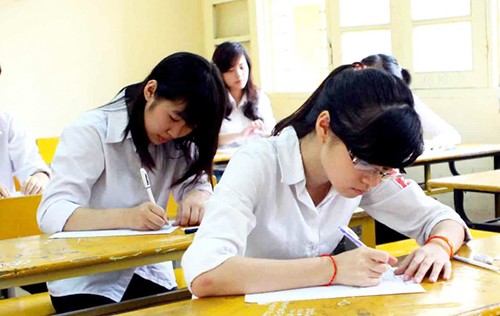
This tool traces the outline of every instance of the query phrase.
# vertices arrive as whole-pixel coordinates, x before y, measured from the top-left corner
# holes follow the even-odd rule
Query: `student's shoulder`
[[[268,166],[273,164],[271,163],[278,160],[277,151],[277,146],[276,142],[274,138],[262,138],[251,141],[239,148],[233,157],[241,157],[241,159],[246,159],[250,161],[254,164],[268,165]]]
[[[103,135],[106,133],[108,123],[109,113],[100,108],[96,108],[88,111],[84,113],[78,118],[73,122],[66,127],[63,132],[71,132],[75,133],[87,131],[88,132],[96,132]]]

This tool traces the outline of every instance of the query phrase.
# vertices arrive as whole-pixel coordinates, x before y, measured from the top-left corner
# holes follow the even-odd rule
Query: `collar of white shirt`
[[[305,180],[305,176],[303,167],[302,158],[300,152],[300,143],[294,128],[292,127],[285,127],[277,139],[277,150],[278,160],[283,182],[290,185],[298,183]]]
[[[129,120],[128,115],[127,109],[124,100],[123,103],[123,107],[118,110],[115,105],[112,111],[106,111],[106,106],[102,110],[107,113],[108,121],[107,129],[106,134],[106,143],[117,143],[122,141],[125,137],[125,131]],[[132,133],[128,132],[126,138],[131,138],[131,134]]]
[[[228,97],[229,101],[232,105],[234,107],[238,107],[238,108],[245,104],[247,101],[247,97],[246,93],[244,93],[239,103],[236,106],[236,102],[232,95],[228,92]]]

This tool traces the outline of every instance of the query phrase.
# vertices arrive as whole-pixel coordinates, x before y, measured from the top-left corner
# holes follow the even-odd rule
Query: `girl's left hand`
[[[31,176],[27,177],[24,182],[22,186],[21,191],[24,195],[32,195],[39,194],[43,193],[43,192],[49,181],[49,177],[43,172],[37,172]]]
[[[203,217],[204,213],[204,205],[207,199],[212,195],[207,192],[198,190],[193,190],[186,196],[180,204],[177,211],[177,217],[176,221],[174,225],[187,226],[191,226],[196,225],[200,223]]]
[[[430,270],[429,281],[433,283],[437,281],[441,272],[443,280],[448,280],[451,275],[452,268],[449,256],[449,252],[437,241],[436,242],[432,241],[416,250],[404,259],[395,271],[396,276],[404,273],[403,279],[407,281],[413,278],[415,283],[420,283],[424,278],[428,271]]]

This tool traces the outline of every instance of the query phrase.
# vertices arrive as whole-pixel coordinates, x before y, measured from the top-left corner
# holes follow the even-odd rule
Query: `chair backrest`
[[[40,138],[36,139],[36,142],[39,149],[39,152],[45,162],[50,165],[54,156],[57,145],[59,141],[59,137],[51,137],[47,138]]]
[[[36,216],[37,210],[41,200],[41,195],[33,195],[31,196],[23,196],[0,199],[0,240],[5,239],[15,238],[41,234],[42,233],[39,229]]]
[[[167,202],[166,208],[166,212],[167,216],[170,220],[175,219],[176,219],[178,205],[173,196],[172,193],[170,193],[169,198]],[[217,183],[217,180],[215,176],[212,176],[212,183],[214,187]]]

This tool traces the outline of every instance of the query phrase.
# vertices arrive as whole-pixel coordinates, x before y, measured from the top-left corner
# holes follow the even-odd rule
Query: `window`
[[[324,4],[324,0],[268,0],[268,11],[270,30],[266,56],[270,56],[269,69],[261,69],[262,76],[267,76],[272,79],[267,82],[274,91],[311,91],[316,88],[328,73],[330,60],[326,29],[326,20]],[[265,84],[267,80],[261,80]]]
[[[454,88],[484,88],[488,86],[488,54],[487,7],[492,4],[485,0],[289,0],[262,0],[268,3],[268,10],[270,37],[268,45],[264,45],[268,56],[272,56],[269,61],[269,75],[273,78],[266,89],[277,92],[301,91],[312,91],[326,75],[328,71],[341,64],[352,63],[372,54],[383,53],[395,56],[404,68],[409,69],[413,76],[412,88],[431,89]]]

